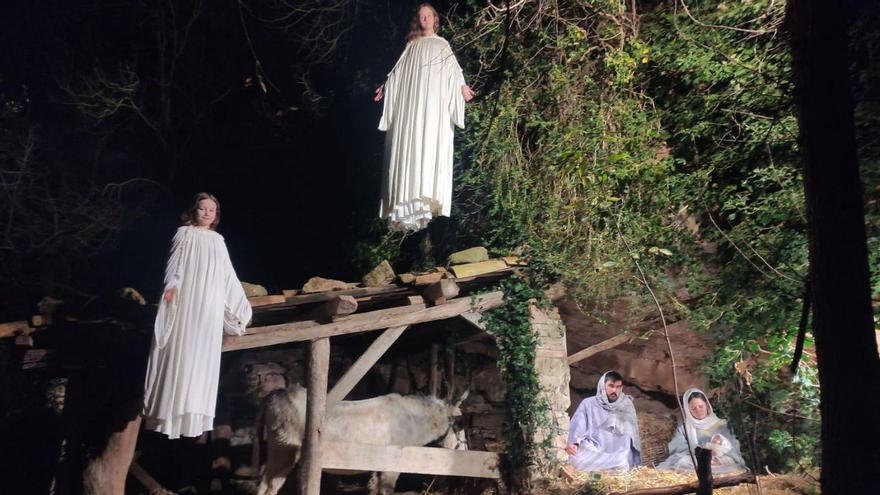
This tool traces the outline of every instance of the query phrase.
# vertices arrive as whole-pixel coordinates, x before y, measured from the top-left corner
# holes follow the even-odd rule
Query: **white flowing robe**
[[[252,316],[252,309],[233,268],[222,236],[213,230],[185,226],[179,228],[174,237],[165,275],[165,290],[177,287],[177,293],[170,305],[163,297],[160,302],[154,329],[154,337],[146,375],[144,405],[145,427],[165,434],[173,439],[181,436],[194,437],[213,429],[220,365],[223,332],[236,335],[242,335]]]
[[[410,41],[396,64],[389,74],[384,89],[384,107],[378,130],[386,131],[383,177],[379,217],[388,219],[389,227],[395,230],[417,230],[425,227],[433,216],[449,216],[452,196],[454,125],[464,129],[465,101],[460,89],[465,83],[462,71],[447,41],[435,34]]]
[[[640,453],[641,449],[636,413],[630,396],[621,393],[618,399],[612,403],[606,397],[604,384],[605,373],[599,379],[596,396],[583,400],[572,417],[570,423],[568,445],[574,444],[578,445],[576,454],[569,458],[570,463],[579,471],[616,470],[628,470],[639,465],[641,461]]]

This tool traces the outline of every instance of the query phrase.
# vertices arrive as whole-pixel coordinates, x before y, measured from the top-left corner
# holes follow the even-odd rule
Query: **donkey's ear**
[[[464,391],[464,392],[460,398],[454,403],[454,407],[459,408],[469,395],[470,388],[469,390],[469,388]]]

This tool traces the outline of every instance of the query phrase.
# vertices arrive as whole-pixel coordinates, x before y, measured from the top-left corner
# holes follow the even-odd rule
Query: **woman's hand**
[[[378,102],[381,101],[384,95],[384,84],[382,84],[376,89],[374,98],[374,102]]]
[[[176,295],[177,290],[176,286],[171,288],[165,291],[164,295],[164,299],[167,303],[171,303]]]
[[[461,87],[461,91],[464,98],[466,102],[470,102],[474,97],[475,96],[475,92],[467,85],[462,85]]]

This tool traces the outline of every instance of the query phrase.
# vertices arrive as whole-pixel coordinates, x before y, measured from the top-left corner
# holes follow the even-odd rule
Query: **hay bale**
[[[642,447],[641,458],[643,465],[648,466],[652,466],[660,463],[668,457],[668,453],[667,446],[673,435],[675,426],[675,422],[666,416],[652,413],[643,412],[638,414],[638,420]]]
[[[600,494],[619,493],[640,489],[665,487],[692,482],[696,480],[695,473],[685,474],[669,471],[663,471],[650,467],[643,466],[627,471],[577,472],[577,480],[573,483],[582,485],[581,493],[596,493]]]

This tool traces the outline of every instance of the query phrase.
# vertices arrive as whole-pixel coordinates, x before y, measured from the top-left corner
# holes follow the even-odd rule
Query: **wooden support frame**
[[[322,464],[322,445],[321,432],[325,415],[329,366],[330,344],[329,338],[323,337],[312,341],[310,345],[306,410],[306,426],[304,438],[303,453],[300,467],[299,490],[299,495],[320,495],[320,488]]]
[[[421,447],[377,446],[343,442],[325,442],[322,463],[324,469],[383,471],[434,475],[461,476],[480,478],[499,479],[499,455],[493,452],[475,451],[459,451],[441,448]]]
[[[14,322],[0,323],[0,338],[11,337],[21,335],[27,335],[33,331],[27,321],[16,321]]]
[[[223,352],[262,347],[292,342],[310,341],[319,338],[378,330],[391,327],[408,325],[451,318],[470,311],[483,311],[503,305],[503,292],[497,291],[470,298],[455,299],[443,305],[429,308],[419,305],[399,307],[352,315],[339,321],[323,325],[313,321],[300,322],[251,328],[242,336],[225,336],[223,344]]]
[[[328,412],[346,397],[346,396],[363,377],[409,326],[408,325],[389,328],[378,337],[337,382],[327,395],[326,404],[326,411]]]
[[[567,357],[568,364],[572,365],[596,354],[623,344],[629,342],[633,337],[626,334],[620,334],[588,347]]]

